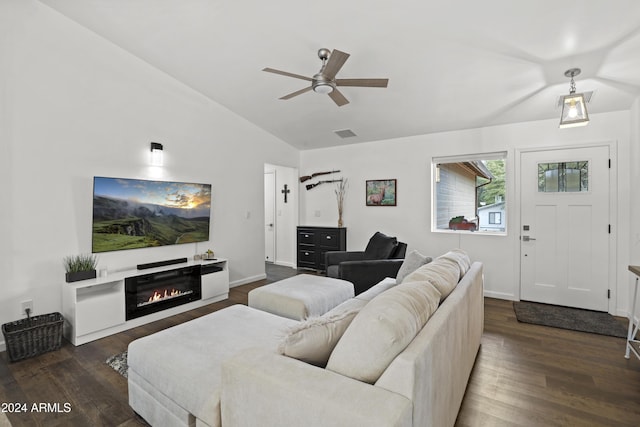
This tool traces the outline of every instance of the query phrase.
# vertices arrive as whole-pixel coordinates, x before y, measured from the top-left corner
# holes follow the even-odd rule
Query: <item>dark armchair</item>
[[[325,253],[327,269],[326,273],[328,277],[343,279],[353,283],[356,295],[365,291],[386,277],[396,277],[405,256],[407,245],[402,242],[398,242],[396,238],[388,236],[377,231],[369,241],[364,251],[330,251]]]

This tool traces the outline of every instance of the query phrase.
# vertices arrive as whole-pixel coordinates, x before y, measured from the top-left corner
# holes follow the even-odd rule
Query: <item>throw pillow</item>
[[[431,262],[422,266],[404,278],[402,284],[413,282],[428,282],[437,288],[441,295],[441,300],[444,300],[453,290],[459,281],[460,275],[460,268],[457,262],[447,258],[438,257]]]
[[[351,299],[322,316],[308,319],[288,329],[287,334],[281,342],[278,349],[279,353],[323,368],[327,363],[328,359],[336,344],[361,308],[366,305],[366,301]]]
[[[397,245],[397,238],[388,236],[380,232],[376,232],[370,239],[365,249],[365,255],[364,259],[388,259],[391,254]]]
[[[423,265],[428,263],[432,261],[432,258],[421,254],[418,251],[414,250],[407,255],[402,264],[396,276],[396,282],[401,283],[406,276],[414,271]]]
[[[460,274],[459,279],[461,279],[467,272],[471,266],[471,262],[469,257],[467,253],[461,249],[454,249],[439,257],[440,258],[447,258],[452,260],[458,264],[460,269]]]
[[[375,383],[395,357],[405,349],[423,327],[439,305],[440,294],[435,287],[426,282],[412,282],[394,287],[382,293],[369,302],[354,319],[332,352],[327,365],[327,369],[348,377],[371,384]]]
[[[381,293],[397,285],[399,282],[395,279],[387,277],[375,285],[368,289],[368,290],[357,295],[353,298],[366,301],[371,301],[375,297]]]

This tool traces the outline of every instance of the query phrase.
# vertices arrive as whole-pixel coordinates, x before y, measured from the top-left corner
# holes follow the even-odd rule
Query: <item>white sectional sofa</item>
[[[132,342],[129,347],[129,401],[134,410],[154,426],[394,426],[437,427],[454,425],[480,343],[484,317],[482,263],[471,264],[464,253],[453,251],[417,269],[396,286],[394,279],[386,279],[366,292],[345,302],[319,318],[300,322],[241,305],[233,306]],[[303,354],[319,350],[309,359]]]

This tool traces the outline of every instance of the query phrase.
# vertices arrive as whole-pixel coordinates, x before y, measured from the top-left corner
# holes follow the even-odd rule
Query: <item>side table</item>
[[[625,357],[628,360],[630,356],[630,352],[633,352],[638,359],[640,359],[640,340],[636,338],[640,326],[640,322],[635,322],[636,307],[638,287],[638,284],[640,276],[640,266],[629,265],[628,269],[637,276],[636,277],[633,294],[632,307],[629,318],[629,322],[627,339]]]

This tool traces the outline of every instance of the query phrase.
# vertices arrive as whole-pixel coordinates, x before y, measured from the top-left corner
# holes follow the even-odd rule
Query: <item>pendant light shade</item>
[[[153,142],[151,142],[150,149],[151,153],[150,162],[152,166],[163,166],[163,145],[159,143]]]
[[[559,128],[566,128],[588,125],[589,119],[584,94],[580,93],[576,93],[576,88],[574,80],[574,76],[579,75],[581,71],[578,67],[565,71],[565,76],[571,77],[570,94],[562,97],[562,111]]]

